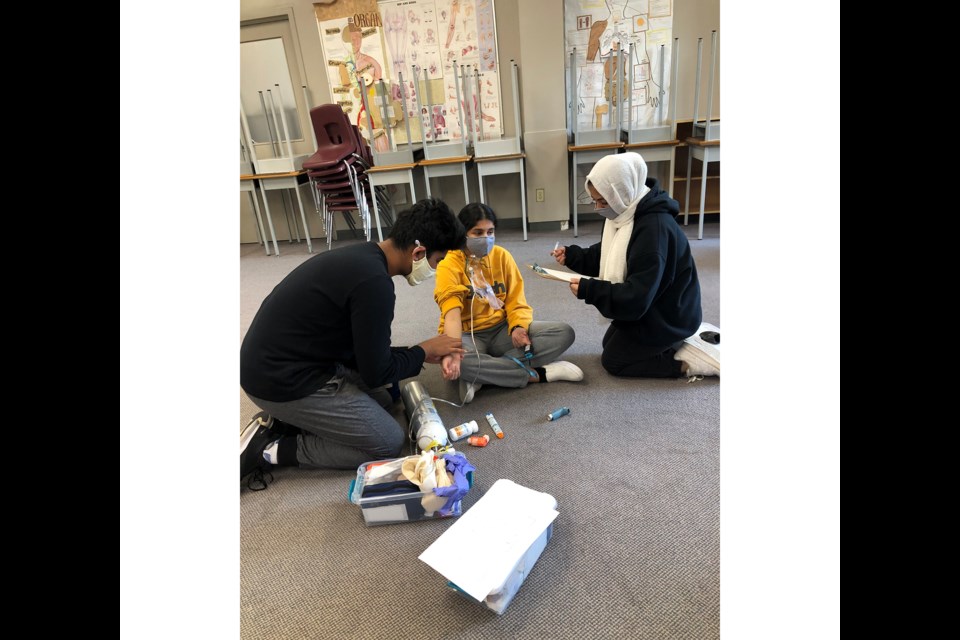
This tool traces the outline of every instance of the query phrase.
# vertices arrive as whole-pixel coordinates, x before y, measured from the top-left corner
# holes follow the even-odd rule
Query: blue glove
[[[453,474],[453,483],[446,487],[437,487],[433,489],[435,495],[448,498],[447,502],[438,511],[439,515],[444,516],[452,515],[457,504],[470,489],[470,483],[466,473],[475,471],[475,467],[469,463],[462,453],[444,454],[446,472]]]

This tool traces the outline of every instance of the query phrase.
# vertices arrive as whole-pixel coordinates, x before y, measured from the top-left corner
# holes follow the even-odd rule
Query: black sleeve
[[[598,242],[586,249],[576,245],[566,247],[566,254],[565,266],[574,271],[583,275],[591,276],[595,276],[599,275],[601,249],[601,243]]]
[[[373,388],[416,375],[421,371],[425,357],[425,351],[417,345],[408,349],[392,349],[390,344],[392,320],[394,316],[395,294],[391,280],[383,277],[376,277],[359,284],[350,297],[350,312],[355,359],[359,373],[367,386]]]
[[[628,275],[624,282],[615,284],[605,280],[589,279],[581,279],[578,289],[577,297],[596,307],[602,315],[613,320],[636,321],[646,314],[653,302],[665,269],[665,259],[657,253],[645,253],[628,262]]]

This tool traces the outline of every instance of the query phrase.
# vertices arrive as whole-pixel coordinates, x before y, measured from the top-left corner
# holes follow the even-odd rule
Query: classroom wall
[[[713,106],[713,118],[720,118],[720,53],[723,44],[720,30],[720,0],[674,0],[674,37],[680,38],[680,60],[677,120],[692,120],[693,114],[696,74],[697,39],[703,37],[703,61],[701,75],[702,83],[699,118],[705,118],[708,97],[710,54],[710,38],[712,30],[718,30],[718,46],[716,62],[716,75]]]
[[[513,96],[508,70],[510,59],[516,60],[520,70],[521,113],[526,155],[527,202],[528,220],[532,223],[558,223],[567,219],[569,194],[564,85],[564,26],[561,0],[495,0],[495,8],[505,136],[514,135]],[[680,121],[693,116],[697,37],[704,37],[704,54],[700,116],[705,118],[709,75],[710,30],[719,28],[720,0],[674,0],[674,35],[680,38],[680,72],[677,116]],[[311,0],[240,0],[241,23],[283,14],[291,9],[306,81],[314,105],[330,101],[321,44]],[[519,177],[506,175],[484,179],[488,201],[502,219],[520,218]],[[464,205],[460,178],[444,178],[432,181],[433,195],[444,198],[455,212]],[[257,237],[248,195],[241,194],[240,242],[255,242]],[[281,195],[273,191],[269,197],[278,238],[287,239],[287,224],[283,221]],[[305,196],[304,205],[313,238],[322,236],[320,222],[311,199]],[[719,89],[720,79],[718,50],[717,81],[714,100],[714,118],[720,115]],[[478,197],[475,176],[470,177],[471,200]],[[535,201],[536,188],[545,189],[545,202]],[[416,184],[419,198],[425,195],[421,178]],[[337,229],[346,227],[339,219]]]

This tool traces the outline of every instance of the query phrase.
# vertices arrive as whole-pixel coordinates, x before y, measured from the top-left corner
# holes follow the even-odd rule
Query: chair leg
[[[703,235],[703,231],[705,212],[705,202],[707,182],[707,171],[709,163],[707,154],[705,151],[702,167],[701,193],[700,196],[700,214],[698,235],[698,239],[702,241]]]
[[[344,210],[342,213],[345,220],[351,230],[354,239],[359,239],[357,232],[357,228],[350,211]]]
[[[522,217],[523,237],[524,241],[528,241],[527,216],[527,203],[525,181],[525,164],[524,159],[520,158],[520,177]]]
[[[314,202],[317,215],[321,215],[320,209],[320,205],[318,192],[317,185],[316,181],[312,178],[310,178],[310,189]]]
[[[381,210],[381,218],[387,227],[392,227],[394,223],[395,213],[392,202],[387,195],[386,187],[381,186],[377,188],[377,197]]]
[[[378,203],[377,188],[373,187],[372,201],[374,214],[376,220],[376,224],[379,242],[383,242],[383,236],[381,224],[381,220],[380,216]]]
[[[263,197],[264,210],[266,214],[268,225],[274,248],[275,254],[278,258],[280,254],[274,226],[271,213],[269,208],[268,197],[268,191],[262,191]]]
[[[574,236],[578,238],[578,202],[576,198],[578,177],[577,173],[578,169],[577,154],[575,150],[572,155],[573,159],[570,201],[572,206],[572,214],[574,226]]]
[[[264,246],[266,255],[270,255],[269,242],[266,236],[263,223],[262,216],[256,196],[256,189],[248,192],[251,200],[257,224],[258,237],[261,238],[263,246]]]
[[[335,231],[334,229],[333,212],[328,209],[326,202],[326,195],[321,195],[324,215],[324,225],[326,230],[328,250],[332,249],[332,242]]]
[[[291,224],[291,212],[288,206],[288,201],[286,191],[287,190],[283,189],[279,191],[283,207],[284,215],[288,228],[288,243],[291,244],[294,242],[294,230]],[[297,227],[296,232],[297,242],[299,242],[299,228]]]
[[[670,198],[674,198],[675,172],[675,167],[676,149],[671,150],[669,162],[668,191],[668,195]]]
[[[360,198],[358,202],[358,210],[361,216],[361,221],[364,233],[365,240],[369,241],[371,238],[371,218],[366,194],[366,190],[362,183],[359,186],[360,194]]]
[[[308,254],[313,252],[309,229],[299,189],[299,185],[294,187],[294,189],[299,208],[301,221],[302,221],[304,229],[304,234],[308,249]]]

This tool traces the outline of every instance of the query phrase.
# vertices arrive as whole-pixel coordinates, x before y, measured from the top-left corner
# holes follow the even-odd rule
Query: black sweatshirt
[[[605,280],[580,279],[578,298],[597,307],[601,314],[611,319],[616,328],[634,333],[640,344],[665,347],[694,334],[702,321],[701,296],[697,273],[688,240],[674,218],[679,212],[679,204],[661,189],[656,179],[648,178],[645,185],[652,190],[637,204],[632,233],[627,249],[627,274],[623,283],[615,284]],[[586,249],[576,246],[567,246],[565,265],[578,273],[596,277],[600,272],[601,242]]]
[[[275,402],[286,402],[306,397],[321,387],[335,372],[337,362],[358,371],[365,383],[372,388],[419,374],[426,354],[419,345],[408,349],[390,349],[391,326],[394,315],[395,295],[393,281],[387,270],[386,256],[376,243],[363,243],[326,252],[304,262],[279,283],[263,302],[246,335],[241,348],[240,378],[242,388],[254,397]]]

